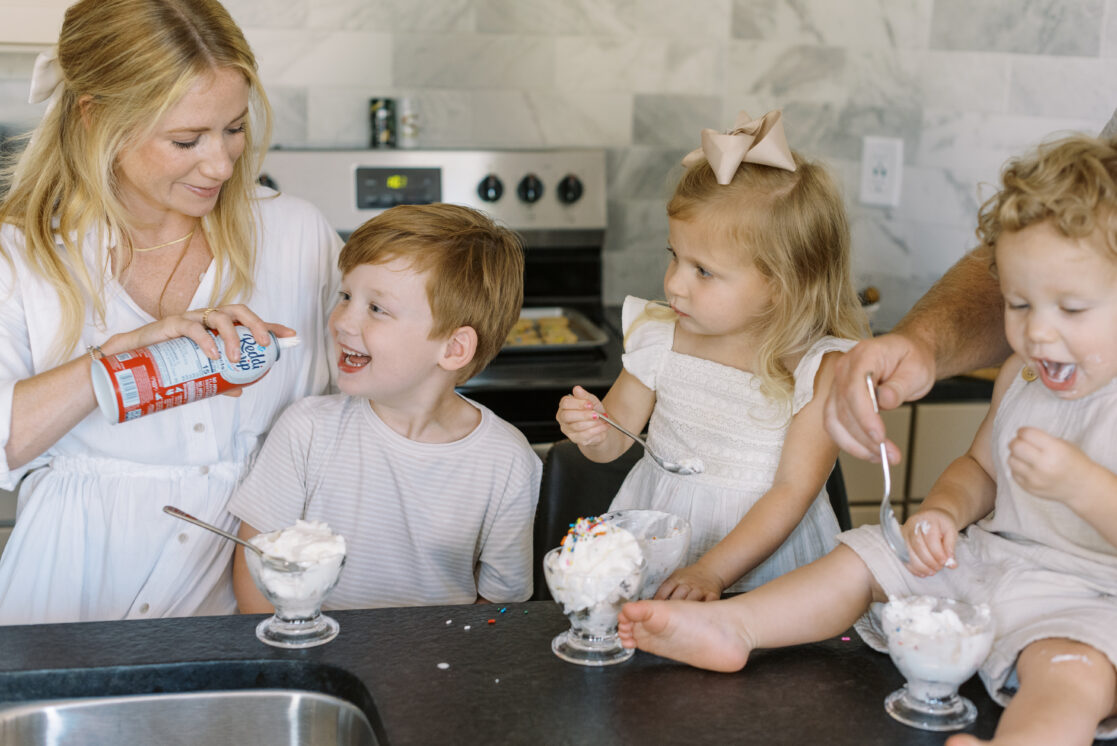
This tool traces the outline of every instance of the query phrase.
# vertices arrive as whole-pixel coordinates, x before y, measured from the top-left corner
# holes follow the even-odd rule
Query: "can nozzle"
[[[276,337],[277,343],[280,349],[286,349],[295,347],[301,344],[301,338],[296,335],[283,337]]]

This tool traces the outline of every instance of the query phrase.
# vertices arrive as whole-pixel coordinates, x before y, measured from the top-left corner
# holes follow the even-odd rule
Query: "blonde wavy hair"
[[[994,246],[1003,233],[1017,231],[1050,219],[1056,229],[1068,238],[1086,238],[1099,231],[1111,260],[1117,260],[1117,139],[1105,140],[1085,135],[1074,135],[1042,144],[1032,152],[1009,161],[1002,170],[1002,188],[981,205],[976,233],[980,243],[978,249],[992,264]]]
[[[351,234],[340,254],[338,264],[343,276],[358,266],[382,264],[398,258],[407,261],[413,272],[428,274],[426,291],[433,318],[430,339],[444,338],[459,327],[468,326],[475,330],[478,340],[473,360],[460,371],[458,383],[464,383],[482,370],[502,348],[508,333],[519,317],[523,299],[524,253],[519,237],[481,212],[461,205],[435,203],[426,205],[403,205],[391,208],[366,222]]]
[[[246,147],[202,227],[215,259],[217,281],[210,306],[249,296],[252,291],[256,232],[252,201],[256,175],[270,136],[270,107],[258,78],[256,61],[239,27],[217,0],[82,0],[67,8],[58,43],[58,59],[63,75],[61,96],[32,133],[24,152],[7,174],[12,186],[0,206],[0,221],[21,228],[25,238],[24,253],[31,268],[45,278],[58,294],[62,310],[62,331],[56,347],[60,358],[73,352],[90,306],[97,324],[105,321],[104,280],[116,251],[116,277],[131,260],[131,246],[109,245],[113,238],[127,234],[132,218],[120,200],[120,187],[115,167],[121,152],[149,136],[163,115],[200,79],[221,68],[241,72],[250,87],[250,115],[245,126]],[[100,238],[95,265],[88,266],[82,253],[82,239],[90,233]],[[0,251],[10,263],[12,247],[0,246]]]
[[[741,164],[729,185],[719,185],[709,164],[704,160],[686,169],[666,207],[669,219],[704,223],[740,249],[742,259],[753,263],[770,282],[773,302],[760,321],[766,331],[757,353],[757,375],[765,395],[789,402],[794,392],[794,379],[787,360],[800,356],[824,335],[855,339],[868,335],[868,323],[850,279],[850,233],[842,197],[832,177],[821,164],[810,162],[792,152],[797,169],[793,172],[762,165]],[[663,314],[661,307],[649,313]]]

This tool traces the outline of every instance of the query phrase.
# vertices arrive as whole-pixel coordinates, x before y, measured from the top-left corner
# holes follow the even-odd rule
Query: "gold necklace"
[[[185,235],[177,239],[146,248],[135,248],[134,245],[131,249],[133,253],[142,253],[151,251],[189,240],[193,236],[196,231],[196,225],[195,228]]]
[[[180,266],[188,251],[190,243],[188,239],[193,235],[194,230],[183,239],[178,241],[187,240],[164,285],[157,302],[157,318],[163,318],[162,307],[163,309],[163,299],[172,280]]]

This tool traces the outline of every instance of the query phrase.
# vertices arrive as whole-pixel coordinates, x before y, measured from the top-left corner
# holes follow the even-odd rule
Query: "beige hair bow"
[[[701,146],[684,157],[682,164],[688,167],[704,159],[709,162],[720,185],[728,185],[741,163],[755,163],[790,171],[796,171],[796,166],[785,136],[782,121],[782,112],[778,110],[768,112],[759,119],[752,119],[743,109],[738,115],[733,129],[724,134],[709,128],[701,130]]]
[[[58,58],[57,46],[38,55],[34,64],[28,102],[34,104],[51,99],[51,106],[57,98],[62,88],[63,74]]]

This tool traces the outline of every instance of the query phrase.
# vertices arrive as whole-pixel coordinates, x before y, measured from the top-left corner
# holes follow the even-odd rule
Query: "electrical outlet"
[[[903,140],[899,138],[864,136],[863,141],[860,202],[870,205],[899,206],[900,202],[902,173],[903,169]]]

